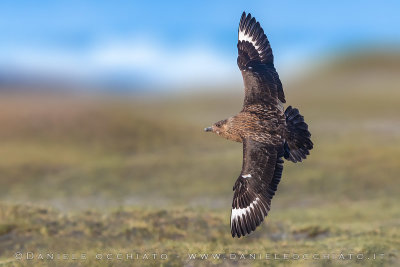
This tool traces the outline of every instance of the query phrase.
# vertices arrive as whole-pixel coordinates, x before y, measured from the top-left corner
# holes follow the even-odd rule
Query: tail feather
[[[306,156],[309,155],[309,151],[313,148],[313,144],[310,138],[311,134],[308,130],[308,125],[304,122],[304,118],[299,112],[297,108],[292,108],[290,105],[285,112],[287,130],[286,133],[286,141],[284,147],[284,157],[289,160],[293,162],[300,162],[304,159],[306,159]]]

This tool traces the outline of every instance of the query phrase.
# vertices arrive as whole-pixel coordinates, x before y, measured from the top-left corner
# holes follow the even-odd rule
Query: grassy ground
[[[229,222],[232,186],[241,169],[242,146],[203,132],[203,128],[238,111],[242,101],[241,88],[214,94],[186,94],[182,96],[133,97],[78,95],[2,94],[0,101],[0,220],[0,262],[6,265],[45,264],[93,265],[132,264],[197,265],[228,264],[315,265],[330,266],[347,263],[374,266],[399,264],[400,232],[400,211],[399,206],[400,126],[398,117],[400,102],[399,79],[400,61],[399,56],[383,57],[379,56],[338,61],[303,80],[284,84],[288,104],[298,107],[309,124],[315,148],[307,160],[301,164],[285,163],[283,177],[266,223],[251,236],[237,240],[230,237]],[[87,254],[87,260],[15,260],[14,253],[19,252],[48,253]],[[157,252],[158,260],[116,260],[117,253],[134,253],[134,258]],[[330,259],[293,260],[296,254],[331,254]],[[190,260],[189,253],[221,254],[221,259]],[[290,260],[265,260],[265,253],[289,254]],[[113,253],[114,260],[96,260],[96,253]],[[250,260],[248,253],[263,254],[263,260]],[[348,253],[364,254],[363,260],[349,259]],[[160,260],[161,253],[167,253],[168,259]],[[246,260],[239,260],[240,254],[246,254]],[[236,253],[236,259],[230,259],[230,253]],[[340,253],[344,254],[346,260],[338,259]]]

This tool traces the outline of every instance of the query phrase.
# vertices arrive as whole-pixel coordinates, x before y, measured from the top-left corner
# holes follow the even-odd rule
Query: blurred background
[[[339,252],[386,253],[383,260],[366,262],[370,265],[398,264],[400,213],[399,204],[400,128],[400,4],[396,1],[306,1],[254,1],[247,3],[236,1],[35,1],[6,1],[0,2],[0,246],[0,263],[13,262],[13,252],[43,249],[70,252],[85,250],[89,254],[99,249],[132,250],[132,243],[139,245],[134,251],[162,251],[174,254],[192,252],[284,252]],[[299,108],[309,126],[315,146],[307,160],[301,164],[285,163],[283,176],[266,223],[247,239],[233,240],[230,236],[229,221],[233,185],[241,169],[242,145],[203,132],[203,128],[240,111],[243,99],[242,78],[236,64],[238,22],[243,11],[252,13],[261,24],[270,41],[288,104]],[[169,257],[168,264],[181,264],[183,259]],[[225,261],[213,260],[206,264],[230,264]],[[325,265],[338,263],[327,259]]]

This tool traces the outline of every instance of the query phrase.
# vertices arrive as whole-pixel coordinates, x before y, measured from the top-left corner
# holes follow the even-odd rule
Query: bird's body
[[[268,144],[274,144],[280,141],[285,132],[285,119],[284,112],[279,110],[271,110],[262,105],[251,105],[245,107],[241,112],[234,116],[227,119],[226,128],[224,131],[219,131],[216,133],[227,139],[238,142],[242,142],[243,139],[249,138],[256,141]]]
[[[240,20],[238,36],[238,57],[237,62],[242,74],[245,87],[245,96],[242,110],[236,115],[213,124],[213,126],[205,129],[230,140],[243,143],[243,164],[241,173],[233,187],[234,193],[231,216],[231,232],[233,237],[246,235],[253,231],[264,219],[270,209],[271,202],[281,178],[283,167],[283,158],[296,162],[306,158],[313,146],[307,125],[297,109],[290,106],[284,111],[285,98],[281,82],[273,64],[273,56],[269,42],[260,25],[251,15],[244,12]]]

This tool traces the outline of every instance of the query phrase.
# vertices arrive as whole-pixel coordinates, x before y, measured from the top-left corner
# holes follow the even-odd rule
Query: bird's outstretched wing
[[[280,103],[285,103],[285,98],[281,82],[273,64],[273,56],[270,44],[260,25],[250,13],[246,16],[246,12],[243,12],[239,25],[238,36],[238,54],[237,63],[242,73],[245,87],[245,95],[244,106],[248,105],[259,104],[279,107]]]
[[[255,230],[255,228],[261,224],[270,209],[271,200],[274,195],[281,178],[283,167],[283,145],[276,146],[264,144],[250,139],[243,139],[243,164],[241,174],[238,178],[233,188],[234,192],[231,215],[231,232],[233,237],[237,236],[240,237],[250,233]]]

